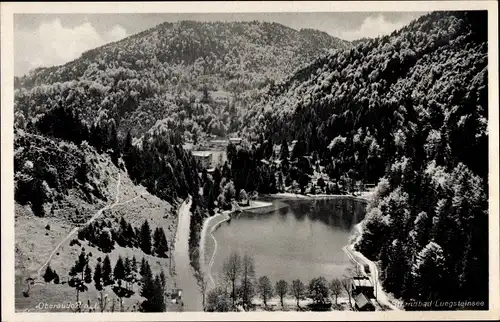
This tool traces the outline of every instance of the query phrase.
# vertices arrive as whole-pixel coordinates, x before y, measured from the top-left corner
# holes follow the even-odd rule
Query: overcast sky
[[[31,69],[42,66],[50,66],[63,64],[78,57],[85,51],[113,41],[119,40],[131,35],[155,26],[165,21],[172,22],[183,20],[214,21],[247,21],[256,20],[277,22],[295,29],[308,28],[317,29],[346,40],[353,40],[365,37],[375,37],[389,33],[404,26],[426,12],[396,12],[364,13],[360,12],[352,13],[340,12],[334,13],[323,12],[319,13],[253,13],[219,14],[214,13],[178,14],[167,13],[155,14],[14,14],[14,72],[16,76],[24,75]]]

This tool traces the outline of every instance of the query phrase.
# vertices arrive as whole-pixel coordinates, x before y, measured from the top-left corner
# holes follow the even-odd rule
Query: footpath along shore
[[[203,223],[201,236],[200,239],[200,258],[199,256],[200,264],[200,268],[204,271],[202,272],[208,279],[208,287],[211,288],[215,287],[215,282],[212,276],[211,271],[217,249],[217,241],[213,234],[222,223],[228,221],[231,217],[231,213],[235,211],[225,210],[227,211],[220,212],[211,217],[205,219]],[[243,211],[263,208],[272,206],[272,202],[268,202],[251,200],[249,206],[239,207],[238,208]],[[206,255],[205,251],[207,240],[207,238],[211,238],[214,243],[214,249],[210,257],[210,260],[206,264]]]

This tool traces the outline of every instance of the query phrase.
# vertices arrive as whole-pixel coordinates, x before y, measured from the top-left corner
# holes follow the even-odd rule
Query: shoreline
[[[216,286],[211,274],[211,270],[217,249],[217,242],[213,234],[223,223],[231,219],[231,215],[237,210],[227,210],[225,211],[216,213],[214,216],[206,218],[203,223],[202,232],[199,248],[200,254],[200,267],[204,276],[212,282],[208,285],[208,290]],[[373,193],[370,192],[360,196],[346,195],[312,195],[308,194],[304,195],[289,193],[281,193],[262,195],[262,197],[269,197],[277,199],[302,200],[315,200],[338,199],[346,198],[364,202],[368,204],[372,199]],[[349,243],[343,247],[344,251],[349,254],[356,255],[357,259],[361,258],[363,262],[368,262],[369,266],[377,265],[369,260],[361,253],[355,250],[354,246],[360,239],[362,235],[362,230],[364,219],[353,226],[353,233]],[[251,205],[246,207],[237,207],[243,211],[268,207],[272,205],[272,202],[260,201],[251,201]],[[215,245],[210,261],[206,263],[205,245],[209,234],[213,238]],[[387,306],[397,310],[387,298]],[[377,275],[377,286],[382,288]],[[372,271],[378,272],[378,268]],[[213,220],[217,221],[212,225]]]
[[[319,194],[315,195],[311,194],[307,194],[303,195],[304,194],[286,193],[278,193],[266,195],[263,196],[268,196],[272,198],[280,199],[301,200],[317,200],[338,199],[347,198],[365,202],[370,202],[372,198],[372,193],[368,192],[363,195],[359,196],[350,195],[328,194]]]
[[[200,267],[204,276],[210,278],[213,284],[214,284],[211,274],[211,268],[216,252],[216,248],[217,242],[213,234],[222,224],[230,219],[232,214],[236,212],[236,210],[225,210],[225,211],[216,213],[214,216],[209,217],[204,220],[201,233],[199,249],[200,255],[199,259],[200,263]],[[207,266],[205,259],[205,252],[206,238],[210,235],[214,239],[215,245],[214,251],[212,255],[211,260]],[[272,206],[272,202],[258,201],[251,200],[249,206],[239,207],[240,210],[245,211],[263,208],[267,207]],[[207,231],[211,224],[213,220],[217,221],[212,227],[209,232]]]

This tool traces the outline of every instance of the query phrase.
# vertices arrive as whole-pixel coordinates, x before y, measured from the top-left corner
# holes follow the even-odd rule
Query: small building
[[[229,143],[229,141],[228,140],[224,140],[216,139],[217,140],[212,140],[208,143],[214,148],[220,148],[225,149]]]
[[[363,295],[370,299],[375,298],[374,293],[374,287],[369,278],[365,276],[361,277],[357,276],[359,277],[353,277],[352,282],[352,292],[353,296],[356,296],[360,294],[365,294]]]
[[[172,289],[170,293],[170,297],[172,301],[172,303],[175,303],[180,304],[182,297],[182,289],[181,289],[176,288]]]
[[[241,144],[242,140],[241,138],[237,137],[233,138],[229,138],[229,142],[234,145],[238,145]]]
[[[192,154],[196,161],[200,163],[203,168],[207,168],[211,167],[212,163],[212,153],[209,151],[193,151]]]
[[[373,303],[362,293],[358,294],[359,295],[354,296],[355,305],[355,309],[358,311],[375,311],[375,307]]]
[[[184,150],[191,151],[193,148],[193,143],[191,142],[187,142],[182,145],[182,146]]]

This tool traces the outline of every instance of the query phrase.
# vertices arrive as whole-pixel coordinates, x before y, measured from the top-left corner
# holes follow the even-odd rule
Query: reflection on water
[[[365,203],[356,200],[345,198],[332,200],[273,200],[273,206],[262,210],[256,209],[251,212],[240,213],[227,223],[223,223],[214,235],[217,240],[217,252],[212,270],[214,279],[217,279],[217,272],[221,271],[222,262],[227,258],[232,251],[238,251],[242,255],[246,253],[252,255],[255,260],[257,276],[267,275],[274,282],[280,279],[291,280],[297,278],[307,282],[312,278],[323,275],[328,279],[335,277],[341,277],[350,262],[347,256],[341,248],[348,243],[352,227],[364,217]]]

